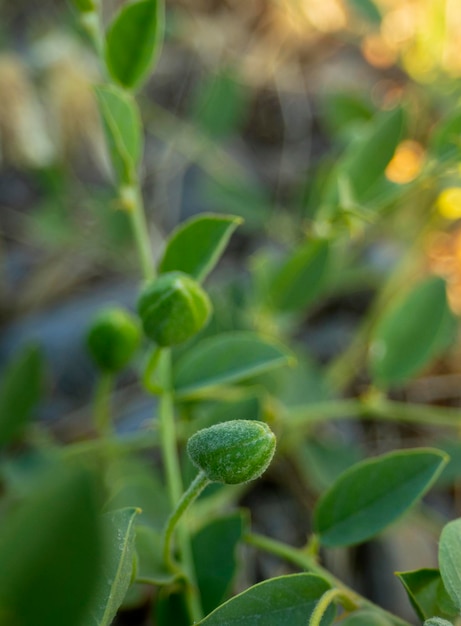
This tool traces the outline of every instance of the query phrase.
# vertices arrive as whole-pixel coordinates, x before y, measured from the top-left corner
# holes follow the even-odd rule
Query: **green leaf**
[[[119,608],[122,604],[132,580],[135,549],[135,519],[140,510],[135,508],[127,508],[108,513],[103,516],[104,531],[106,545],[102,573],[99,578],[95,597],[92,605],[91,618],[87,620],[85,626],[110,626]]]
[[[236,554],[236,549],[245,529],[245,519],[242,512],[235,512],[223,517],[215,519],[197,532],[192,539],[192,550],[196,567],[196,574],[202,602],[204,613],[208,614],[223,602],[228,594],[237,569]]]
[[[452,324],[452,318],[447,301],[444,281],[437,277],[431,277],[420,283],[397,301],[392,303],[390,307],[378,321],[371,338],[370,357],[372,374],[375,383],[385,387],[402,383],[416,373],[442,350],[446,347],[446,338],[449,334],[449,328]]]
[[[393,626],[393,622],[392,622],[381,615],[377,613],[370,610],[364,610],[362,611],[357,611],[350,615],[340,622],[340,626]]]
[[[439,159],[453,159],[460,156],[461,150],[461,112],[455,109],[455,112],[443,118],[436,126],[430,138],[429,147],[433,152],[435,157]]]
[[[322,289],[326,281],[328,275],[330,248],[328,241],[317,240],[304,243],[288,258],[270,282],[268,297],[271,306],[282,311],[295,311],[304,309],[312,302]]]
[[[93,480],[87,472],[58,465],[37,488],[35,493],[3,521],[0,532],[0,625],[5,626],[16,624],[23,626],[63,626],[63,620],[67,626],[80,626],[85,622],[100,574],[102,561],[102,529]]]
[[[137,526],[136,531],[136,549],[138,557],[137,565],[136,580],[138,582],[156,585],[165,585],[174,581],[176,575],[170,572],[163,561],[163,533],[147,526]]]
[[[146,524],[159,531],[163,529],[171,511],[171,507],[167,489],[161,477],[153,467],[144,461],[132,457],[128,458],[125,456],[111,463],[111,482],[110,486],[111,492],[108,504],[108,509],[137,508],[141,509],[138,519],[138,524]],[[151,495],[155,493],[155,498]]]
[[[438,557],[441,576],[446,589],[458,610],[461,610],[461,519],[457,519],[445,525],[440,536]]]
[[[198,623],[204,626],[233,626],[237,623],[241,626],[255,626],[255,624],[264,624],[264,626],[305,626],[309,623],[309,619],[318,601],[325,592],[329,590],[329,584],[322,578],[315,575],[302,573],[278,577],[265,581],[250,588],[222,605]],[[331,604],[321,621],[321,626],[329,626],[333,621],[337,609]]]
[[[439,617],[432,617],[424,622],[424,626],[452,626],[454,625],[450,622],[446,620]]]
[[[0,390],[0,446],[7,444],[19,436],[30,419],[33,411],[41,396],[44,374],[44,366],[41,352],[37,346],[32,345],[25,348],[9,365],[7,369],[3,374],[3,378]]]
[[[74,5],[77,10],[83,13],[90,12],[97,10],[97,4],[98,3],[93,0],[71,0],[72,4]]]
[[[151,71],[158,56],[163,38],[164,26],[164,9],[162,0],[140,0],[123,6],[113,20],[106,34],[105,58],[107,67],[113,79],[127,89],[134,89],[140,85]]]
[[[233,76],[233,72],[229,68],[219,69],[217,75],[208,76],[204,82],[199,85],[199,90],[194,99],[192,115],[194,123],[201,130],[216,139],[222,139],[235,131],[242,119],[246,106],[246,92],[243,86],[237,82]]]
[[[272,341],[250,332],[232,332],[215,336],[204,340],[188,351],[179,361],[174,370],[174,387],[178,395],[183,397],[219,385],[233,383],[249,377],[289,363],[292,358],[285,348]]]
[[[438,569],[423,568],[418,570],[406,572],[397,572],[396,574],[406,590],[409,599],[418,616],[422,620],[427,619],[434,615],[440,616],[444,618],[451,618],[456,616],[458,612],[457,608],[453,603],[445,588]]]
[[[126,184],[133,183],[136,177],[136,170],[142,153],[141,123],[138,109],[135,101],[131,95],[114,86],[100,85],[95,88],[99,111],[102,119],[112,164],[119,182]]]
[[[374,536],[396,520],[424,495],[447,462],[447,456],[438,450],[423,448],[419,449],[393,452],[358,463],[342,474],[334,484],[318,501],[314,511],[314,527],[322,545],[331,547],[353,545],[364,541]]]
[[[205,178],[201,183],[200,191],[204,198],[207,206],[212,209],[239,216],[244,219],[244,228],[249,231],[263,228],[270,214],[270,200],[265,189],[255,181],[233,177],[229,179],[216,180],[211,178]]]
[[[242,221],[238,216],[224,216],[209,214],[203,214],[189,220],[177,228],[170,237],[159,265],[159,272],[182,271],[194,277],[197,281],[202,282],[215,266],[224,250],[233,232]]]
[[[401,107],[392,111],[381,113],[374,118],[366,129],[356,140],[351,142],[348,150],[332,173],[328,190],[327,201],[334,206],[338,202],[339,196],[338,181],[347,181],[356,202],[363,202],[371,188],[382,179],[386,167],[392,158],[401,138],[404,125],[404,115]]]

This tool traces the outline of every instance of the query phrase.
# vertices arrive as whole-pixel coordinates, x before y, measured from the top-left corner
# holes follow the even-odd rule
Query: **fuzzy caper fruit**
[[[140,344],[141,334],[137,319],[122,308],[114,307],[100,312],[92,322],[87,335],[87,347],[92,358],[99,369],[106,372],[115,373],[121,370],[129,363]]]
[[[163,274],[149,283],[143,290],[138,301],[138,311],[141,319],[145,334],[160,346],[165,347],[176,345],[184,342],[200,331],[205,325],[209,318],[211,311],[211,304],[207,294],[193,278],[182,272],[175,271]]]
[[[259,478],[269,465],[273,457],[276,446],[276,440],[275,436],[266,423],[252,420],[235,420],[217,424],[199,431],[190,438],[187,444],[188,454],[191,460],[206,476],[210,481],[231,484],[243,483]]]

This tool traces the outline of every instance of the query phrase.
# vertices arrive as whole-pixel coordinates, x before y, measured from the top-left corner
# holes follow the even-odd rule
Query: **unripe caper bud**
[[[276,442],[275,436],[265,422],[249,420],[235,420],[221,423],[199,431],[190,438],[187,445],[187,450],[191,460],[206,476],[210,481],[231,484],[243,483],[259,478],[269,465],[275,452]]]
[[[116,373],[125,367],[132,358],[140,343],[141,335],[139,325],[135,317],[123,309],[118,307],[101,311],[93,321],[87,335],[87,346],[91,356],[100,370],[107,372]]]
[[[211,312],[211,304],[207,294],[196,281],[185,273],[175,271],[162,274],[147,285],[142,292],[138,301],[138,311],[141,318],[145,334],[160,346],[165,347],[176,345],[186,341],[202,329],[208,320]]]

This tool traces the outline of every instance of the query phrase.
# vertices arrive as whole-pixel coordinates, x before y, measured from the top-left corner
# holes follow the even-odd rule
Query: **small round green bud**
[[[190,459],[206,476],[210,481],[231,484],[243,483],[259,478],[269,465],[273,457],[276,446],[276,439],[274,434],[264,422],[248,420],[235,420],[225,422],[200,430],[189,439],[187,449]]]
[[[208,320],[211,312],[211,304],[207,294],[196,281],[185,273],[175,271],[162,274],[147,285],[142,292],[138,301],[138,311],[141,318],[145,334],[160,346],[166,347],[179,344],[189,339],[202,329]]]
[[[111,308],[100,312],[92,323],[87,336],[87,346],[91,356],[99,369],[108,372],[116,373],[125,367],[132,358],[140,343],[141,335],[139,325],[135,317],[123,309],[119,308]]]

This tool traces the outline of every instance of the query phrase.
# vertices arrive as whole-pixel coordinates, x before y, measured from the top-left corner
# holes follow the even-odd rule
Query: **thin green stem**
[[[173,511],[178,506],[182,498],[183,486],[177,447],[177,443],[174,413],[174,396],[171,381],[171,353],[170,349],[165,349],[160,356],[159,363],[159,373],[162,383],[162,394],[160,400],[160,432],[161,444],[165,466],[168,491]],[[187,577],[186,591],[185,595],[189,613],[194,622],[200,620],[203,615],[199,596],[189,534],[184,524],[178,524],[178,541],[180,549],[181,560]]]
[[[142,270],[143,276],[145,280],[150,280],[154,278],[156,273],[155,266],[152,254],[149,232],[145,213],[142,195],[138,180],[132,186],[123,186],[119,189],[120,197],[123,206],[129,216]]]
[[[111,395],[114,382],[114,378],[112,374],[107,372],[102,372],[97,382],[94,400],[94,425],[96,430],[101,438],[106,439],[112,436],[113,432],[111,410]]]
[[[337,599],[342,601],[349,606],[351,605],[349,596],[342,590],[336,588],[332,588],[323,594],[311,615],[308,626],[320,626],[322,618],[331,604]],[[351,608],[352,609],[357,608],[353,602]]]
[[[159,409],[160,417],[160,433],[166,476],[167,487],[172,508],[176,506],[182,496],[183,488],[180,465],[178,455],[174,411],[174,401],[173,392],[171,386],[171,353],[169,349],[164,349],[159,358],[159,374],[161,378],[163,390],[160,400],[160,405]]]
[[[172,514],[168,519],[164,535],[163,555],[163,559],[170,569],[175,570],[177,567],[173,560],[172,555],[171,545],[174,531],[181,517],[192,503],[210,482],[202,470],[196,477],[187,490],[181,498]]]
[[[362,596],[339,580],[308,554],[301,550],[294,548],[276,540],[257,534],[252,533],[245,536],[244,539],[247,543],[267,552],[275,555],[301,568],[309,571],[327,580],[331,586],[342,592],[349,601],[355,605],[357,609],[362,608],[367,608],[383,616],[395,626],[411,626],[408,622],[390,613]]]
[[[461,411],[457,408],[441,407],[419,404],[412,404],[392,401],[382,397],[372,399],[365,398],[352,398],[329,401],[298,408],[290,411],[284,423],[287,432],[297,432],[303,427],[307,428],[316,423],[334,419],[344,419],[352,417],[388,421],[411,423],[458,428],[461,423]]]

